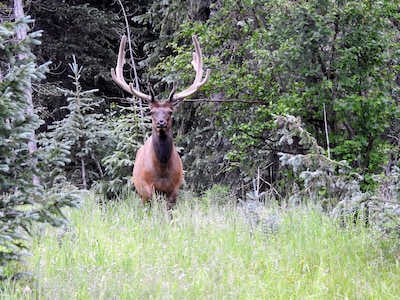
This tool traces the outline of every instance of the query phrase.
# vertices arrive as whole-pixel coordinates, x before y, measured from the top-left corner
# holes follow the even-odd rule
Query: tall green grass
[[[30,281],[9,282],[3,285],[2,299],[306,299],[388,299],[399,298],[400,268],[395,256],[396,245],[394,241],[381,241],[371,229],[362,227],[344,228],[331,219],[312,209],[275,210],[270,213],[279,214],[280,222],[277,232],[264,233],[262,229],[249,226],[246,220],[231,206],[204,205],[193,199],[183,200],[174,212],[173,220],[157,205],[148,211],[140,207],[136,198],[121,202],[100,204],[90,195],[82,209],[68,211],[72,225],[62,230],[48,227],[41,228],[33,244],[33,255],[23,267],[35,273]]]

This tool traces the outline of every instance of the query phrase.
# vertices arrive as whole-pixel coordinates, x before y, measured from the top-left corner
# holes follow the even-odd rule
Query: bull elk
[[[148,102],[152,118],[152,134],[137,152],[133,172],[133,180],[135,187],[141,198],[143,204],[152,200],[154,191],[160,192],[166,195],[167,199],[167,208],[172,209],[175,204],[179,189],[182,183],[183,173],[182,162],[173,142],[172,121],[172,114],[177,106],[187,97],[193,94],[202,86],[206,83],[210,75],[210,71],[208,68],[203,78],[203,72],[202,53],[196,36],[192,37],[195,50],[192,63],[196,74],[194,81],[190,87],[176,94],[177,87],[175,82],[168,98],[163,101],[157,101],[153,89],[148,84],[149,94],[145,94],[136,89],[132,83],[127,84],[123,76],[123,68],[125,57],[125,52],[126,36],[123,36],[120,45],[116,68],[111,70],[112,78],[117,85],[127,92],[135,96]]]

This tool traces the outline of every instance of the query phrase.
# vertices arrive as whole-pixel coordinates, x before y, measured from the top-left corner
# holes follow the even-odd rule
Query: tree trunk
[[[32,98],[32,93],[30,81],[30,77],[27,82],[29,82],[28,87],[25,88],[25,92],[27,104],[26,113],[28,116],[33,115],[34,108]],[[14,0],[14,11],[15,21],[23,17],[24,17],[23,0]],[[35,132],[32,132],[30,139],[28,143],[28,149],[30,154],[33,154],[37,149],[36,141],[35,136]],[[20,41],[26,38],[27,32],[24,27],[19,27],[21,28],[17,28],[17,40]],[[39,176],[33,175],[33,184],[37,186],[40,185],[40,181]],[[30,163],[33,168],[37,163],[36,159],[32,158]],[[21,60],[27,59],[24,54],[20,54],[18,58]]]
[[[85,158],[81,157],[81,167],[82,183],[82,188],[86,190],[87,188],[87,186],[86,171],[84,159]]]

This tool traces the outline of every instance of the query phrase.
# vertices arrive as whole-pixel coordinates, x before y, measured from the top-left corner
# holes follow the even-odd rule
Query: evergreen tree
[[[4,269],[10,261],[19,260],[26,254],[29,246],[27,241],[30,230],[35,222],[47,222],[55,226],[59,226],[65,222],[60,209],[65,206],[78,206],[80,197],[72,191],[55,193],[53,189],[44,189],[44,186],[33,182],[34,175],[41,179],[44,175],[44,167],[49,158],[45,157],[45,153],[39,150],[32,152],[29,148],[29,144],[32,140],[32,134],[42,123],[35,111],[27,113],[27,107],[31,105],[28,100],[26,90],[31,88],[31,81],[36,82],[44,78],[48,64],[37,66],[35,62],[35,57],[31,51],[31,46],[39,43],[40,32],[31,32],[16,43],[17,28],[22,27],[29,32],[29,24],[33,23],[32,19],[25,17],[13,22],[3,22],[0,27],[0,165],[0,277],[9,275],[11,271]]]
[[[62,108],[68,111],[66,117],[60,121],[56,121],[48,127],[50,131],[44,135],[43,143],[48,146],[61,149],[68,150],[69,154],[68,174],[78,182],[83,189],[87,189],[91,181],[95,178],[103,177],[103,172],[100,162],[103,152],[106,148],[104,141],[108,134],[102,115],[95,112],[103,101],[93,94],[99,90],[95,89],[84,91],[80,83],[83,67],[79,67],[73,55],[73,62],[69,64],[72,75],[67,75],[73,81],[74,90],[62,89],[59,90],[67,97],[68,106]],[[92,167],[88,168],[91,163]]]

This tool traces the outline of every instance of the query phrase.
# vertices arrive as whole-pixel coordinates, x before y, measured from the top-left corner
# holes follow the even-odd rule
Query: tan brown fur
[[[158,191],[165,194],[168,202],[167,207],[171,210],[175,204],[179,189],[182,183],[183,175],[183,171],[182,162],[176,148],[173,143],[171,115],[173,111],[173,105],[169,102],[160,103],[155,102],[151,104],[152,120],[152,134],[141,148],[137,151],[133,173],[133,179],[136,190],[141,195],[142,203],[144,204],[152,199],[154,191]],[[166,127],[159,127],[160,124]]]

